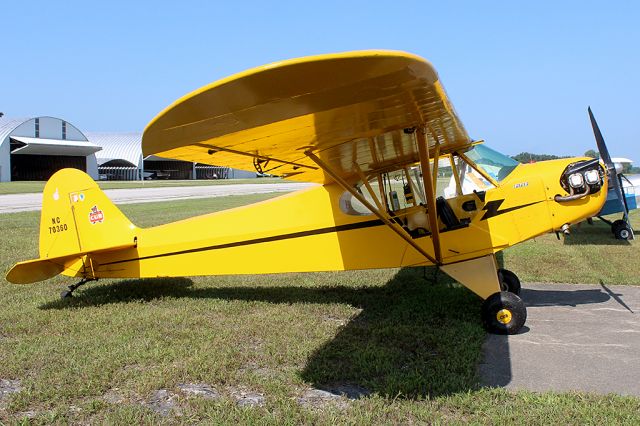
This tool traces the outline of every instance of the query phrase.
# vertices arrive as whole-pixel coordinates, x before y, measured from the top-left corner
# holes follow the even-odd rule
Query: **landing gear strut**
[[[440,266],[441,270],[485,300],[482,305],[481,312],[482,323],[488,332],[496,334],[516,334],[523,326],[527,317],[526,305],[518,295],[521,288],[519,279],[514,273],[505,269],[499,269],[494,254],[490,254],[482,257],[455,263]]]
[[[91,281],[97,281],[97,279],[93,278],[89,279],[85,278],[76,284],[68,286],[68,290],[65,290],[61,292],[60,297],[63,299],[69,298],[73,297],[73,291],[74,291],[79,287]]]

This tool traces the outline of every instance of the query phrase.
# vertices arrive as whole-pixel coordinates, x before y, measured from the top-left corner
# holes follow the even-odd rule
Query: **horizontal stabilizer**
[[[41,259],[31,260],[18,263],[11,268],[6,277],[7,281],[16,284],[29,284],[51,278],[61,273],[65,268],[65,262],[74,259],[74,256],[66,256],[61,258]]]
[[[120,245],[87,252],[81,252],[55,258],[36,259],[27,261],[20,262],[13,266],[6,276],[7,281],[16,284],[29,284],[51,278],[63,272],[71,264],[88,254],[126,249],[135,247],[135,243]]]

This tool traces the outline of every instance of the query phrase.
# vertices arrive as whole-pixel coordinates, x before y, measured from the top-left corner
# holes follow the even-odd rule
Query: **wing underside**
[[[304,152],[311,151],[318,155],[344,178],[350,180],[356,177],[356,167],[363,172],[416,163],[419,158],[415,132],[424,130],[431,155],[437,149],[441,154],[467,148],[471,141],[448,99],[433,67],[422,58],[402,52],[366,51],[303,58],[268,65],[244,72],[206,86],[180,99],[161,113],[147,126],[143,138],[143,155],[154,155],[193,162],[218,165],[279,175],[294,180],[323,183],[333,181]]]

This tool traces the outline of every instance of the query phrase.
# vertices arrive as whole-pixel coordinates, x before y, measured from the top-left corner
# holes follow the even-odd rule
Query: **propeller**
[[[628,239],[634,239],[633,228],[631,227],[628,215],[628,209],[622,188],[622,180],[621,175],[616,170],[615,165],[612,161],[603,137],[592,111],[590,107],[588,107],[588,111],[598,150],[601,158],[607,169],[609,177],[609,188],[614,190],[621,207],[623,214],[623,219],[627,227],[630,231],[630,235]]]

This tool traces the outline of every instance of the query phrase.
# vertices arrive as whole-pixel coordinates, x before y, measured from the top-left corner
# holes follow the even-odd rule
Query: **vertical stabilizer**
[[[128,246],[135,243],[136,228],[106,196],[90,176],[76,169],[63,169],[53,175],[46,185],[43,194],[40,234],[40,258],[44,259]]]

